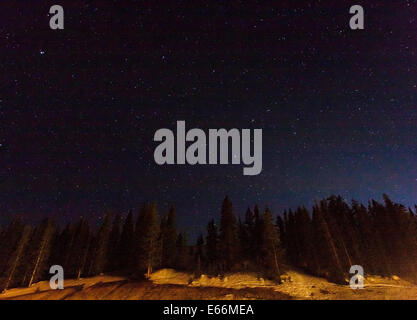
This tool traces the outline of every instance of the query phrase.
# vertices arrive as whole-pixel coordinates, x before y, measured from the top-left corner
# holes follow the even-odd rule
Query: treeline
[[[417,208],[415,213],[411,209],[391,201],[387,195],[383,195],[383,204],[373,200],[366,206],[355,201],[350,206],[339,196],[332,196],[315,204],[310,215],[305,207],[298,208],[295,212],[289,211],[284,213],[283,217],[277,216],[277,225],[281,231],[281,239],[286,249],[288,261],[293,265],[301,267],[314,274],[323,276],[338,283],[344,283],[351,265],[361,265],[366,273],[386,276],[394,274],[408,276],[417,274]]]
[[[107,273],[124,275],[133,278],[140,278],[156,269],[165,267],[191,271],[195,273],[223,274],[230,271],[253,271],[280,282],[280,276],[287,264],[302,268],[311,273],[322,276],[339,283],[345,283],[351,265],[362,265],[366,273],[406,275],[417,271],[417,217],[413,211],[393,202],[384,194],[384,204],[372,200],[367,207],[354,201],[349,205],[339,196],[332,196],[315,204],[310,213],[304,206],[277,216],[276,221],[268,207],[261,212],[258,207],[248,208],[243,218],[236,216],[230,199],[226,197],[222,204],[219,225],[213,220],[208,223],[206,235],[200,235],[194,245],[188,245],[185,233],[178,232],[175,209],[172,205],[167,214],[160,217],[155,203],[144,203],[135,216],[131,210],[126,216],[107,214],[96,231],[84,217],[62,229],[58,228],[52,219],[48,218],[36,227],[24,224],[21,217],[17,217],[0,232],[0,290],[18,286],[28,286],[37,281],[49,278],[49,268],[53,265],[62,265],[66,278],[79,278]]]

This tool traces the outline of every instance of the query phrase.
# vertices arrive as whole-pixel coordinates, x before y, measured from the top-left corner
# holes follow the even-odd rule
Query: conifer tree
[[[278,231],[274,225],[272,215],[268,207],[263,215],[262,222],[261,254],[262,260],[262,264],[264,269],[268,276],[272,277],[280,282],[280,278],[282,267],[280,266],[282,261],[283,254],[282,249],[280,244],[279,235]]]
[[[314,231],[311,219],[309,213],[304,206],[298,208],[295,213],[295,229],[298,234],[299,248],[299,253],[297,257],[297,265],[308,270],[312,273],[318,269],[318,263],[316,253],[314,246]]]
[[[139,229],[137,233],[138,239],[139,265],[139,272],[145,271],[148,278],[152,272],[154,267],[160,262],[160,239],[159,235],[160,230],[159,219],[156,204],[152,202],[152,204],[144,206],[144,210],[140,216],[138,221],[142,221],[139,226]]]
[[[54,242],[51,249],[50,265],[59,265],[63,266],[64,270],[69,269],[69,263],[71,260],[71,246],[75,236],[73,230],[74,228],[72,224],[68,223],[64,229],[60,233],[58,229],[54,238]]]
[[[24,227],[21,216],[16,216],[18,217],[14,217],[5,229],[0,235],[0,240],[2,245],[0,247],[0,278],[3,274],[9,267],[8,263],[11,256],[21,238],[22,232]]]
[[[33,235],[31,242],[30,252],[32,259],[29,259],[29,262],[27,266],[27,270],[25,280],[24,278],[25,284],[29,287],[42,276],[44,271],[45,271],[46,263],[48,260],[50,252],[51,242],[54,232],[54,225],[52,219],[46,218],[37,229]]]
[[[279,214],[276,219],[276,225],[278,229],[280,237],[280,241],[282,245],[284,245],[285,233],[284,221],[282,217]]]
[[[94,254],[94,258],[93,262],[92,271],[93,275],[98,275],[104,272],[107,264],[107,255],[108,249],[109,239],[111,228],[111,214],[106,214],[103,222],[98,233],[95,241]]]
[[[245,215],[245,219],[242,224],[239,217],[239,239],[241,246],[241,256],[245,259],[244,264],[245,266],[250,261],[256,256],[257,250],[256,246],[257,240],[256,242],[255,225],[255,216],[248,206]]]
[[[130,270],[133,264],[134,250],[134,238],[135,238],[133,222],[133,215],[132,210],[129,210],[125,220],[118,245],[118,251],[119,269],[122,271],[126,271]]]
[[[177,269],[183,270],[187,269],[188,265],[188,251],[187,242],[185,234],[181,233],[179,233],[176,242],[176,246],[175,250],[176,254],[176,262],[175,264]]]
[[[174,206],[170,208],[168,215],[159,221],[156,204],[144,204],[140,211],[134,229],[132,211],[128,214],[121,230],[121,217],[117,214],[112,223],[110,215],[106,216],[98,232],[91,232],[87,219],[83,218],[65,227],[62,231],[56,230],[52,219],[46,219],[33,229],[24,225],[20,218],[16,218],[0,232],[0,289],[21,285],[30,285],[34,282],[48,277],[47,267],[56,264],[63,266],[67,277],[79,278],[83,275],[95,275],[105,271],[122,271],[136,274],[151,273],[155,267],[165,266],[200,272],[205,268],[212,273],[220,271],[245,270],[261,271],[268,276],[280,280],[279,276],[282,271],[284,247],[289,263],[338,283],[345,283],[351,265],[356,264],[362,265],[368,274],[408,276],[417,272],[417,218],[413,210],[391,200],[387,195],[383,195],[383,203],[371,200],[367,207],[355,201],[349,206],[341,196],[331,196],[315,204],[311,215],[305,207],[298,207],[296,211],[284,212],[283,217],[278,216],[274,225],[269,208],[261,215],[257,206],[246,211],[244,220],[237,223],[230,200],[226,196],[221,207],[220,233],[213,219],[208,223],[206,240],[200,234],[195,246],[188,246],[184,233],[177,234]]]
[[[107,263],[108,261],[107,270],[113,272],[120,269],[120,236],[121,216],[119,212],[114,218],[112,226],[109,237],[109,242],[107,256]],[[133,235],[133,229],[132,231],[132,237]],[[132,226],[133,228],[133,223]]]
[[[349,271],[343,269],[339,255],[333,236],[330,231],[329,227],[323,212],[327,210],[325,201],[321,201],[320,206],[315,206],[313,209],[313,217],[316,221],[317,230],[316,231],[323,241],[320,243],[323,245],[322,250],[323,255],[322,257],[325,262],[325,268],[328,272],[328,276],[333,282],[344,284],[345,278],[345,274]]]
[[[263,226],[263,216],[260,214],[259,209],[257,205],[255,205],[254,208],[254,223],[253,230],[250,237],[251,244],[253,256],[252,254],[252,261],[254,261],[256,266],[257,265],[262,262],[261,261],[262,257],[261,256],[262,238]]]
[[[15,283],[14,280],[18,277],[17,273],[19,265],[23,259],[24,251],[30,239],[31,232],[31,228],[28,226],[24,226],[22,231],[20,235],[20,238],[12,252],[9,258],[6,266],[6,270],[2,273],[4,276],[4,282],[0,284],[0,292],[9,288],[9,286]]]
[[[223,271],[230,271],[236,261],[236,257],[238,246],[237,228],[235,216],[233,212],[233,207],[231,202],[227,196],[223,201],[221,213],[220,228],[220,239],[219,246],[220,250],[221,266]]]
[[[376,267],[379,273],[383,275],[389,275],[393,274],[394,267],[391,254],[395,248],[389,239],[390,235],[389,227],[386,224],[390,224],[390,220],[383,205],[372,199],[368,204],[368,211],[373,233],[372,240],[374,241],[378,259]]]
[[[208,223],[207,228],[206,244],[207,252],[207,261],[209,270],[212,271],[216,270],[218,265],[219,254],[218,249],[219,251],[219,242],[218,229],[215,223],[214,219],[213,219]]]
[[[175,218],[175,209],[173,205],[169,209],[168,217],[161,222],[161,230],[162,252],[162,262],[164,266],[169,267],[173,267],[175,259],[175,252],[177,237],[177,232]]]
[[[84,271],[86,261],[86,257],[88,252],[90,241],[90,232],[88,220],[82,217],[78,222],[72,229],[72,238],[71,245],[68,249],[69,253],[69,257],[68,261],[65,266],[66,274],[74,276],[78,279],[80,278]]]
[[[205,259],[204,250],[204,239],[202,234],[201,233],[197,239],[196,245],[195,260],[196,268],[197,272],[200,272],[204,263]]]

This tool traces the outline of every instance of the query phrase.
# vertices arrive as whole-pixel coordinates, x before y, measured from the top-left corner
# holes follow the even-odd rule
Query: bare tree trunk
[[[326,222],[324,217],[322,217],[323,224],[329,245],[330,246],[333,253],[333,255],[336,261],[337,266],[339,270],[339,272],[343,273],[343,269],[339,258],[337,252],[337,250],[334,243],[333,238],[328,227],[327,222]]]
[[[273,247],[274,255],[275,265],[279,279],[280,279],[280,275],[281,275],[280,269],[278,263],[277,255],[275,246],[273,243]],[[281,281],[282,280],[278,281],[281,282]]]
[[[80,265],[77,277],[77,280],[79,280],[81,276],[82,272],[83,271],[85,267],[88,254],[90,247],[90,240],[91,239],[87,238],[88,243],[84,253],[83,258]]]
[[[32,285],[34,278],[38,270],[39,265],[43,254],[44,252],[45,246],[46,248],[47,239],[43,239],[39,253],[37,257],[35,266],[30,279],[28,286],[29,287]]]
[[[151,263],[148,263],[147,272],[147,278],[149,279],[152,272],[152,268]]]
[[[14,260],[8,277],[3,290],[7,290],[12,280],[20,260],[24,249],[28,240],[29,234],[29,232],[26,228],[24,231],[17,250],[15,259]]]
[[[341,242],[342,240],[342,244],[346,255],[348,260],[349,266],[352,266],[353,265],[351,259],[351,258],[346,247],[344,242],[342,238]]]
[[[147,274],[147,278],[149,279],[152,272],[152,262],[153,246],[153,242],[151,238],[149,251],[148,258]]]

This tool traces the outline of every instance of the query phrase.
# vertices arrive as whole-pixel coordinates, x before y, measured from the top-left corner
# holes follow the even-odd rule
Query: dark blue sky
[[[385,193],[407,205],[414,205],[417,197],[417,102],[417,4],[413,1],[364,1],[365,31],[352,31],[349,27],[349,1],[281,1],[274,7],[251,1],[211,2],[209,6],[200,1],[157,4],[153,1],[61,1],[65,11],[65,30],[50,31],[48,11],[53,2],[3,1],[0,5],[1,18],[0,107],[0,211],[6,217],[21,212],[34,219],[52,213],[67,222],[79,215],[100,216],[108,210],[125,212],[129,208],[138,208],[143,200],[157,200],[162,214],[170,203],[176,203],[180,225],[194,235],[203,229],[210,218],[218,216],[222,199],[228,193],[239,215],[249,205],[270,206],[274,213],[334,194],[366,202]],[[263,172],[257,176],[242,176],[242,166],[157,166],[153,159],[153,133],[160,128],[175,128],[176,120],[185,120],[188,128],[263,128]]]

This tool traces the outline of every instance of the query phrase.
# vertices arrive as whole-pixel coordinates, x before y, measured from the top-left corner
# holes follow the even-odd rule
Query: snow
[[[278,284],[270,280],[265,279],[254,273],[232,273],[221,276],[210,276],[203,274],[197,277],[190,273],[177,271],[172,269],[161,269],[152,274],[149,281],[134,282],[121,277],[105,275],[77,280],[65,280],[65,290],[51,290],[48,281],[44,281],[33,284],[30,288],[20,288],[10,289],[0,295],[0,299],[75,299],[79,300],[92,299],[227,299],[321,299],[335,300],[340,299],[346,300],[371,299],[417,299],[417,286],[397,276],[386,277],[376,276],[366,276],[364,289],[353,290],[347,285],[338,285],[330,282],[323,278],[308,275],[298,270],[288,270],[281,278],[283,284]]]
[[[84,289],[98,284],[99,283],[108,283],[121,281],[126,279],[121,277],[107,276],[103,275],[89,278],[80,278],[79,280],[73,279],[69,279],[64,281],[64,288],[75,288],[81,287]],[[0,299],[6,299],[20,296],[24,296],[34,294],[38,294],[44,292],[51,291],[49,281],[43,281],[35,283],[30,287],[26,288],[17,288],[9,289],[4,292],[0,294]],[[58,293],[64,290],[54,290],[54,292]]]
[[[213,287],[238,289],[245,288],[266,288],[286,294],[296,299],[367,299],[417,299],[417,286],[411,283],[401,279],[395,275],[390,278],[386,278],[379,276],[369,276],[364,279],[364,289],[352,290],[349,285],[340,285],[332,283],[323,278],[312,276],[304,273],[298,270],[290,270],[281,276],[282,284],[278,284],[272,281],[264,279],[253,273],[236,273],[228,274],[223,277],[219,276],[208,276],[204,274],[197,279],[193,279],[191,274],[176,271],[172,269],[163,269],[152,274],[150,279],[155,283],[160,284],[179,284],[200,287]]]
[[[177,270],[165,268],[167,269],[161,269],[151,274],[150,279],[153,282],[157,284],[169,284],[188,285],[192,280],[192,275],[188,273],[176,271]]]
[[[247,273],[235,273],[227,275],[224,277],[219,276],[211,277],[203,274],[195,280],[191,274],[183,272],[179,272],[173,269],[161,269],[151,275],[150,280],[157,284],[177,284],[194,286],[199,287],[201,286],[206,287],[218,287],[239,289],[248,287],[250,288],[270,286],[275,284],[271,281],[267,281],[262,278],[257,277],[255,274]]]

